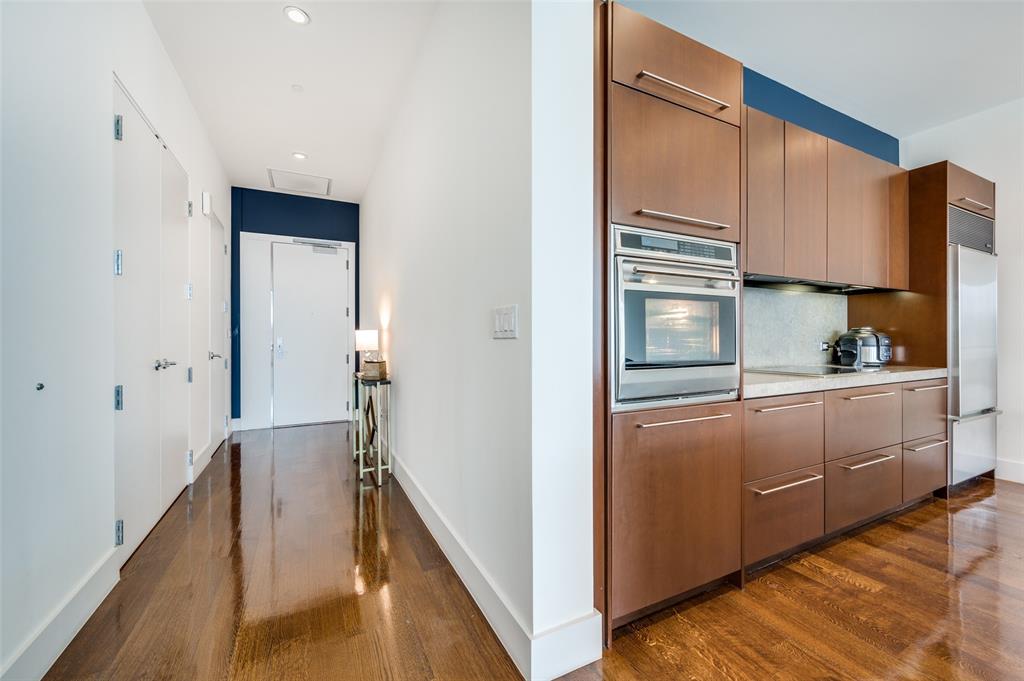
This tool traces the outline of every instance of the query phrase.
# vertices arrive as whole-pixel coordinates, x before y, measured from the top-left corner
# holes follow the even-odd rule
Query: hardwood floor
[[[217,454],[197,482],[180,497],[124,568],[121,581],[50,670],[45,679],[194,679],[203,681],[221,679],[519,679],[516,669],[397,483],[360,492],[350,453],[347,424],[240,433]]]
[[[948,501],[936,500],[805,553],[801,553],[754,576],[743,591],[726,587],[639,621],[620,630],[602,660],[567,676],[571,680],[739,679],[1024,679],[1024,485],[983,480]]]

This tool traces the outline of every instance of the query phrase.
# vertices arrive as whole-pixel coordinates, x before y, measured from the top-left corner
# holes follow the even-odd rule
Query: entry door
[[[121,253],[121,266],[114,268],[114,348],[115,374],[113,384],[122,386],[122,408],[114,412],[115,436],[115,517],[123,521],[123,544],[119,549],[120,564],[127,560],[160,517],[163,509],[160,505],[160,388],[158,372],[154,371],[154,354],[160,343],[160,324],[161,146],[117,83],[113,87],[114,113],[122,117],[122,139],[113,141],[114,250]]]
[[[219,444],[226,436],[227,395],[227,384],[228,376],[226,354],[227,328],[228,330],[225,279],[227,268],[227,258],[224,226],[214,214],[211,218],[210,237],[210,290],[209,367],[211,403],[211,443]]]
[[[273,243],[271,258],[272,280],[272,303],[273,425],[280,426],[349,420],[351,340],[352,334],[349,327],[347,249],[340,247],[324,247],[290,243]]]
[[[188,483],[187,453],[188,449],[189,399],[187,372],[189,356],[188,271],[188,176],[169,150],[163,149],[161,162],[160,307],[159,369],[160,395],[161,479],[161,509],[166,509]]]

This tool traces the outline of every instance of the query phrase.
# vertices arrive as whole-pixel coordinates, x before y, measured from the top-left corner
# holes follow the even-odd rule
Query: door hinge
[[[349,265],[350,261],[348,260],[346,260],[346,270],[349,270]]]
[[[123,545],[124,541],[124,522],[121,518],[115,521],[115,546],[119,546]]]
[[[123,253],[122,249],[116,249],[114,256],[114,276],[121,276],[123,273]]]
[[[193,366],[192,368],[191,366],[187,368],[187,382],[192,384],[193,380]]]
[[[350,401],[346,401],[346,411],[349,411],[350,409]]]
[[[223,303],[223,312],[226,313],[229,311],[228,303],[229,302],[225,301]]]
[[[193,203],[190,199],[188,202],[187,200],[187,217],[193,217]]]
[[[223,247],[224,255],[227,255],[228,253],[228,248],[227,244],[224,244]]]
[[[122,141],[124,132],[124,125],[123,116],[120,114],[115,114],[114,119],[114,139],[117,141]]]
[[[229,424],[229,420],[227,415],[226,414],[223,418],[224,423],[224,427],[226,430]]]
[[[350,354],[346,353],[346,364],[349,364],[349,355]]]
[[[227,370],[228,368],[228,361],[226,357],[224,360],[224,369]]]
[[[119,384],[114,386],[114,408],[116,411],[120,411],[124,409],[123,394],[123,385]]]
[[[193,286],[191,282],[185,285],[185,294],[186,300],[193,300]]]
[[[192,449],[189,449],[187,453],[187,459],[188,465],[194,465],[194,453]]]
[[[346,310],[346,317],[349,317],[350,315],[350,309],[347,305]]]

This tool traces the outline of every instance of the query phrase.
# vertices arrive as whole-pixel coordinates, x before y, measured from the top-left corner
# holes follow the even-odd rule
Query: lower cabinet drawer
[[[842,529],[899,506],[903,499],[902,474],[902,449],[901,444],[828,462],[825,466],[825,533]]]
[[[744,401],[744,481],[748,482],[820,464],[824,461],[824,398],[821,392],[748,400]]]
[[[909,501],[929,494],[947,484],[947,453],[948,441],[943,433],[903,444],[903,502]]]
[[[744,563],[749,565],[824,535],[825,491],[824,466],[818,465],[761,480],[744,486],[743,512],[744,524]]]

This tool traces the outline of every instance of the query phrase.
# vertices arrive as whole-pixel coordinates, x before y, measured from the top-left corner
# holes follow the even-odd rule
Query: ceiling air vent
[[[268,168],[268,174],[271,186],[277,189],[325,196],[329,195],[332,179],[324,177],[287,171],[278,169]]]

